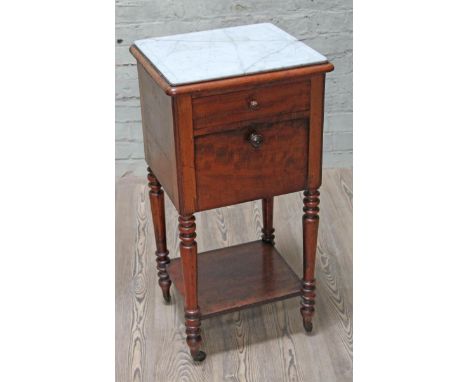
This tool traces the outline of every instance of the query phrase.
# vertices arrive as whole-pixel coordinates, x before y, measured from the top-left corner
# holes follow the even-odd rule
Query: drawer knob
[[[259,108],[259,104],[257,100],[253,99],[252,98],[249,102],[249,108],[254,111],[254,110],[258,110]]]
[[[256,148],[260,147],[260,146],[263,142],[263,136],[255,132],[252,132],[249,136],[248,140],[253,147]]]

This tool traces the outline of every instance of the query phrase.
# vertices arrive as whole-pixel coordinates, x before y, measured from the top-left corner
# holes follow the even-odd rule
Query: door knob
[[[258,149],[263,142],[263,137],[262,135],[257,133],[254,131],[250,133],[248,140],[253,147]]]

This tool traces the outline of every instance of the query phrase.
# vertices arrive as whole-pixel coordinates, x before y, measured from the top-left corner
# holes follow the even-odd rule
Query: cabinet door
[[[204,210],[257,199],[264,197],[273,196],[298,191],[306,188],[308,169],[309,118],[304,118],[268,124],[257,124],[234,130],[195,137],[195,158],[198,210]]]

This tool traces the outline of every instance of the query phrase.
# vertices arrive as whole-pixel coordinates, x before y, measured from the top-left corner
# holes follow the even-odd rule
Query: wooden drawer
[[[310,106],[310,81],[286,83],[254,88],[240,91],[207,96],[193,99],[193,117],[195,130],[217,125],[226,125],[227,122],[232,123],[251,120],[261,120],[262,118],[274,116],[286,113],[291,113],[309,110]]]
[[[246,127],[219,133],[195,137],[195,168],[197,190],[198,210],[204,210],[251,200],[303,190],[307,184],[308,142],[309,120],[305,118],[269,124],[256,124]]]

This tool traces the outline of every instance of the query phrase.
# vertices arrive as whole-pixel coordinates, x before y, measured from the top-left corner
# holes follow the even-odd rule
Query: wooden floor
[[[138,381],[316,381],[325,382],[352,381],[352,170],[330,169],[324,172],[321,193],[319,239],[317,257],[317,298],[313,334],[307,335],[303,329],[298,297],[208,319],[202,321],[203,350],[207,352],[207,359],[201,365],[194,365],[185,342],[185,329],[183,321],[183,302],[179,294],[171,287],[172,303],[166,306],[158,285],[154,254],[155,244],[145,179],[127,174],[117,180],[116,187],[116,378],[117,382]],[[261,232],[261,203],[257,201],[196,214],[197,224],[197,239],[199,252],[259,239]],[[297,274],[302,275],[302,197],[300,192],[275,198],[275,211],[276,247]],[[170,256],[179,257],[177,230],[177,214],[171,202],[166,198],[166,218]]]

